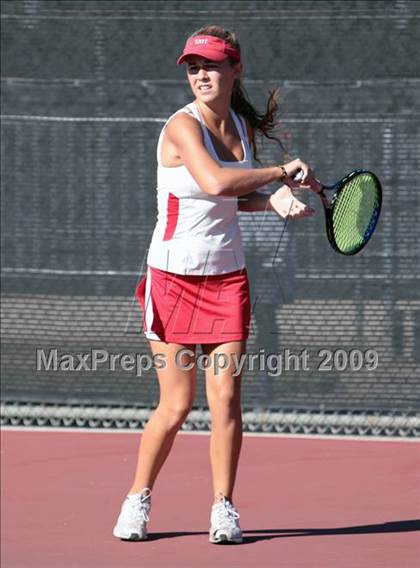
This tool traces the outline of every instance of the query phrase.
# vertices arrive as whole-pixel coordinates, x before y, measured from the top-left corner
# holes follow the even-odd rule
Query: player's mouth
[[[207,91],[211,90],[211,86],[207,85],[200,85],[198,88],[199,90],[203,92],[207,92]]]

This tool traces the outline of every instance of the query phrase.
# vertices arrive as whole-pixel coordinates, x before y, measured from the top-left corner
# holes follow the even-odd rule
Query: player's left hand
[[[283,218],[297,219],[300,218],[314,215],[315,211],[310,207],[296,198],[293,194],[290,188],[286,185],[284,185],[271,195],[269,201],[272,208],[275,211]]]

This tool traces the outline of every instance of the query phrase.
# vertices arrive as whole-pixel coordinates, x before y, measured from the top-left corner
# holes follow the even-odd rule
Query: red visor
[[[234,47],[220,38],[213,36],[202,35],[198,36],[190,37],[187,41],[183,52],[177,61],[177,64],[182,64],[189,55],[196,55],[214,61],[222,61],[229,57],[236,61],[240,61],[240,52]]]

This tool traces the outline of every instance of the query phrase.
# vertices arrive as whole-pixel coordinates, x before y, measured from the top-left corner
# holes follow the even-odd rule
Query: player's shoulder
[[[201,132],[201,128],[199,123],[192,112],[187,108],[189,107],[185,107],[174,114],[168,121],[166,125],[166,130],[169,136],[170,137],[184,135],[182,134],[190,132],[192,133],[197,132]]]

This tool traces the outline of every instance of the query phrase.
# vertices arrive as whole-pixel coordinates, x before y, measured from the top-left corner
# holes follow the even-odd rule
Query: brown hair
[[[235,112],[247,119],[251,127],[252,133],[250,141],[255,160],[261,163],[257,155],[257,149],[255,137],[256,132],[270,139],[276,140],[284,151],[286,151],[281,140],[271,133],[280,125],[277,117],[279,89],[275,89],[269,92],[265,113],[259,113],[251,103],[249,99],[241,79],[235,79],[232,94],[231,105]],[[240,52],[240,45],[236,34],[219,26],[213,25],[208,25],[194,32],[191,37],[199,35],[211,35],[222,39],[233,46]],[[229,61],[232,66],[237,63],[229,57]]]

